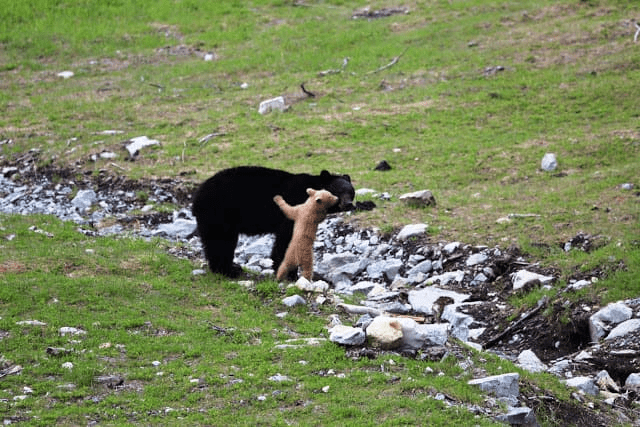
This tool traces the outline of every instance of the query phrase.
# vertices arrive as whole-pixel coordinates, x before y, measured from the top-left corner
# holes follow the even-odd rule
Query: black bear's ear
[[[343,175],[343,178],[347,180],[349,182],[351,182],[351,179],[349,175],[348,174],[344,174],[346,175]]]
[[[326,170],[322,170],[320,175],[321,179],[325,180],[329,180],[331,177],[331,173]]]

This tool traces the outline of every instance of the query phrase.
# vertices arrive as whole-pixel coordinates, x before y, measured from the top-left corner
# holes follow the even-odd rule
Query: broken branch
[[[391,62],[375,70],[366,73],[367,75],[377,73],[391,67],[397,63],[398,63],[399,59],[405,54],[409,47],[407,47],[401,54],[393,58]]]

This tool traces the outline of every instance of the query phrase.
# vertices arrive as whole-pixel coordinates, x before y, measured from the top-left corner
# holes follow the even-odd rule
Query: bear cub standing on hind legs
[[[280,208],[286,217],[294,221],[293,235],[286,251],[284,258],[277,271],[277,279],[281,280],[292,270],[300,266],[302,270],[302,276],[311,282],[313,271],[313,246],[316,236],[318,224],[326,218],[329,209],[338,203],[339,198],[325,190],[316,190],[308,188],[306,193],[310,196],[305,203],[294,206],[289,206],[279,194],[274,197],[274,201]]]

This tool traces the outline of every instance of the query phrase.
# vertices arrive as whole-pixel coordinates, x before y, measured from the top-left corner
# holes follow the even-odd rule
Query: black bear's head
[[[324,188],[339,198],[339,203],[331,208],[329,212],[347,211],[356,209],[353,204],[355,196],[355,190],[353,186],[349,175],[333,175],[324,169],[320,174]]]

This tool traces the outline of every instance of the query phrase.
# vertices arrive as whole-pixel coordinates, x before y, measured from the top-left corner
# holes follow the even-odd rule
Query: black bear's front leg
[[[279,267],[283,260],[287,249],[293,234],[293,228],[294,222],[290,220],[285,220],[278,228],[271,256],[273,263],[273,269],[277,272]],[[287,275],[287,279],[290,281],[297,281],[297,269],[292,269]]]
[[[223,232],[209,232],[206,236],[201,235],[201,240],[203,244],[205,256],[208,262],[210,269],[213,273],[219,273],[231,278],[237,277],[243,272],[240,266],[233,264],[234,253],[238,240],[238,233],[228,230]]]

